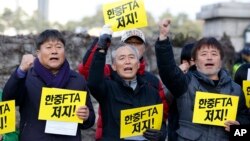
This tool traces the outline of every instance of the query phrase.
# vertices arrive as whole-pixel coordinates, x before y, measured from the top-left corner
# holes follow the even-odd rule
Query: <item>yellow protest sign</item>
[[[76,116],[76,111],[79,106],[82,106],[86,104],[86,97],[87,93],[84,91],[80,91],[64,89],[52,88],[47,88],[43,87],[42,90],[42,94],[40,103],[39,118],[41,120],[49,120],[75,122],[82,123],[83,121]]]
[[[15,131],[16,127],[15,129],[16,118],[15,111],[16,113],[15,105],[15,101],[13,100],[8,101],[0,102],[0,135],[3,134]]]
[[[136,28],[143,27],[147,26],[147,17],[146,12],[144,6],[144,1],[142,0],[120,0],[115,2],[103,5],[103,12],[105,24],[111,25],[113,31],[119,31],[123,30]]]
[[[143,107],[130,109],[124,110],[121,111],[120,136],[120,138],[132,137],[135,136],[142,135],[144,131],[148,128],[157,129],[161,129],[162,120],[163,116],[163,104],[159,104],[157,105],[147,106]]]
[[[250,107],[250,81],[244,80],[243,83],[243,90],[245,97],[246,105],[249,109]]]
[[[236,118],[237,109],[238,105],[239,97],[237,96],[228,95],[224,94],[220,94],[205,92],[196,92],[195,103],[194,108],[193,119],[193,123],[197,123],[204,124],[212,125],[225,126],[224,123],[227,120],[235,120]]]

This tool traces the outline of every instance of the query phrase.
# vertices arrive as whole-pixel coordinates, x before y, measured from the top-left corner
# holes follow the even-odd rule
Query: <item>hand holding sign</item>
[[[76,112],[76,113],[78,117],[79,118],[84,120],[84,121],[88,119],[89,115],[89,108],[86,106],[80,106]]]
[[[229,120],[225,122],[225,130],[229,132],[230,132],[230,125],[239,125],[241,124],[237,121]]]
[[[163,19],[159,24],[159,34],[160,32],[159,39],[161,40],[165,40],[167,37],[169,33],[170,27],[170,23],[171,23],[170,19]]]

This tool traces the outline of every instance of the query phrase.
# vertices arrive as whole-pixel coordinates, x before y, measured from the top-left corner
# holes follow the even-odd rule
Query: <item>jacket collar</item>
[[[213,86],[215,86],[214,82],[205,75],[202,73],[198,71],[197,70],[195,66],[193,66],[190,70],[193,74],[198,80],[203,81],[203,82]],[[218,85],[223,85],[230,82],[231,81],[231,77],[230,79],[228,72],[224,69],[221,69],[219,72],[219,81]]]

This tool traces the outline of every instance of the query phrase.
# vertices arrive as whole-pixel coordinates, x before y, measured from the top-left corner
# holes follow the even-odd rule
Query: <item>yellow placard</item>
[[[14,132],[16,128],[15,125],[16,121],[16,117],[15,112],[16,112],[15,105],[15,101],[13,100],[8,101],[0,102],[0,135],[3,134],[11,132]]]
[[[142,135],[145,130],[149,128],[156,129],[161,129],[162,120],[163,116],[163,104],[159,104],[157,105],[147,106],[143,107],[130,109],[124,110],[121,111],[120,136],[120,138],[124,138],[137,136]]]
[[[250,81],[244,80],[243,81],[243,90],[245,97],[246,105],[249,109],[250,107]]]
[[[111,25],[113,31],[118,31],[136,28],[143,27],[147,26],[147,17],[146,12],[144,6],[144,1],[142,0],[120,0],[115,2],[103,5],[103,12],[105,24]]]
[[[76,116],[76,111],[79,106],[82,106],[86,104],[86,95],[87,95],[86,91],[80,91],[64,89],[52,88],[47,88],[43,87],[42,90],[41,103],[40,101],[39,119],[42,120],[53,120],[57,121],[74,122],[82,123],[84,121]]]
[[[225,126],[224,122],[228,120],[235,120],[236,118],[237,109],[238,105],[239,97],[237,96],[228,95],[224,94],[220,94],[204,92],[196,92],[195,103],[194,108],[193,119],[193,123],[207,124],[210,125]]]

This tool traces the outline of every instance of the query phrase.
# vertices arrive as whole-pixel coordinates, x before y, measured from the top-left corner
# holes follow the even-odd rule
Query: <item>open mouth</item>
[[[215,65],[211,63],[208,63],[204,65],[207,67],[213,67]]]
[[[125,69],[124,67],[124,71],[132,71],[132,67],[126,67]]]
[[[54,61],[55,59],[55,61],[59,60],[59,58],[53,57],[48,60]]]

